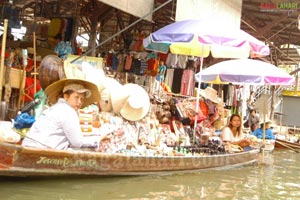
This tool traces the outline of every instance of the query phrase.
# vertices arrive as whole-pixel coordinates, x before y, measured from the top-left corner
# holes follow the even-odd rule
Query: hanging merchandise
[[[12,28],[19,29],[21,28],[20,14],[20,10],[9,6],[3,5],[1,5],[0,8],[2,15],[2,19],[8,19],[8,28]]]
[[[181,92],[180,90],[181,95],[193,96],[194,94],[194,88],[195,84],[194,77],[194,71],[189,69],[187,69],[183,71],[183,73],[181,83]]]
[[[55,18],[51,20],[48,32],[48,36],[51,37],[53,37],[62,32],[59,31],[61,31],[62,21],[60,18]]]

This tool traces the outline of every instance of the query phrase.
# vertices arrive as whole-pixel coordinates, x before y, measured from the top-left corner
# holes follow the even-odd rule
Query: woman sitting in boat
[[[231,144],[238,145],[243,148],[248,146],[250,145],[250,141],[244,137],[244,135],[242,132],[242,128],[241,124],[242,124],[241,120],[241,116],[237,114],[232,114],[234,115],[231,115],[228,126],[223,128],[221,136],[222,141],[226,144]]]
[[[265,139],[270,139],[275,140],[275,135],[274,137],[273,131],[270,127],[271,123],[271,120],[266,120],[265,123],[263,122],[260,123],[260,128],[256,129],[252,134],[253,135],[260,139],[263,139],[264,130],[265,128]]]
[[[77,113],[78,109],[82,108],[88,105],[99,101],[100,95],[97,86],[87,81],[75,79],[64,79],[53,83],[45,89],[45,92],[48,96],[49,103],[55,104],[44,111],[38,119],[34,123],[30,130],[27,134],[22,143],[23,146],[42,148],[47,148],[65,150],[69,148],[90,148],[97,147],[99,143],[107,135],[94,137],[91,136],[87,137],[83,137],[80,126],[78,114]]]

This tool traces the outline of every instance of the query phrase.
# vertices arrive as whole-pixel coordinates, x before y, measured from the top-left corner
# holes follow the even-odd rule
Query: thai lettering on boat
[[[43,156],[35,163],[38,164],[53,165],[59,165],[65,167],[70,166],[71,164],[71,160],[67,159],[69,158],[57,159],[52,159],[47,157],[43,157]]]
[[[97,164],[96,160],[91,160],[93,159],[87,160],[77,160],[74,162],[70,159],[66,158],[56,159],[50,158],[43,156],[42,156],[37,160],[36,164],[45,165],[51,165],[67,167],[84,167],[93,168],[93,169],[97,168]]]

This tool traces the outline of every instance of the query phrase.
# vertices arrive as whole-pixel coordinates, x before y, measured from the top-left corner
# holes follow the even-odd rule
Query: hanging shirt
[[[118,58],[116,54],[112,54],[112,68],[113,70],[117,70],[119,62]]]
[[[166,60],[166,65],[169,67],[175,68],[177,63],[177,56],[178,55],[174,54],[169,53]]]
[[[125,60],[125,64],[124,69],[125,71],[129,71],[131,69],[132,61],[132,57],[129,55],[127,55]]]
[[[155,71],[157,71],[159,63],[160,62],[156,59],[152,58],[148,60],[147,59],[148,66],[148,70]]]
[[[181,92],[179,92],[183,95],[193,96],[194,94],[195,83],[194,78],[194,71],[192,70],[187,70],[189,69],[183,71],[183,72],[181,84]]]
[[[137,75],[140,75],[141,73],[141,61],[138,59],[133,59],[132,62],[131,66],[131,70],[130,71]]]
[[[168,68],[164,65],[160,66],[157,77],[156,78],[157,81],[162,82],[163,82],[165,77],[165,73],[167,69]]]
[[[66,59],[68,54],[73,54],[73,50],[70,42],[68,41],[66,42],[62,41],[60,42],[56,45],[56,46],[54,50],[55,53],[57,53],[58,57],[62,59]]]
[[[165,84],[169,86],[171,89],[172,87],[174,73],[174,69],[172,69],[168,68],[166,73]]]
[[[172,92],[175,93],[180,93],[181,85],[182,76],[183,72],[183,69],[175,69],[174,72],[173,80],[172,85]]]
[[[118,65],[117,70],[118,72],[122,72],[124,67],[124,54],[118,54],[117,58],[118,60]]]

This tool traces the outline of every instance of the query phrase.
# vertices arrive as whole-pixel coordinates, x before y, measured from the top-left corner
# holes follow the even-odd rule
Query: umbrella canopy
[[[242,58],[267,56],[270,52],[269,47],[259,40],[242,30],[238,29],[237,30],[224,26],[222,28],[219,22],[196,20],[183,20],[168,25],[152,33],[146,38],[143,40],[143,44],[146,49],[149,50],[166,53],[170,52],[174,54],[178,54],[206,57],[211,53],[213,57],[224,58]]]
[[[196,80],[200,80],[203,82],[229,82],[235,84],[257,84],[264,85],[262,84],[273,85],[291,85],[295,83],[295,78],[287,73],[283,70],[279,68],[272,64],[258,60],[248,59],[235,59],[233,60],[229,60],[218,63],[211,66],[196,74]]]

